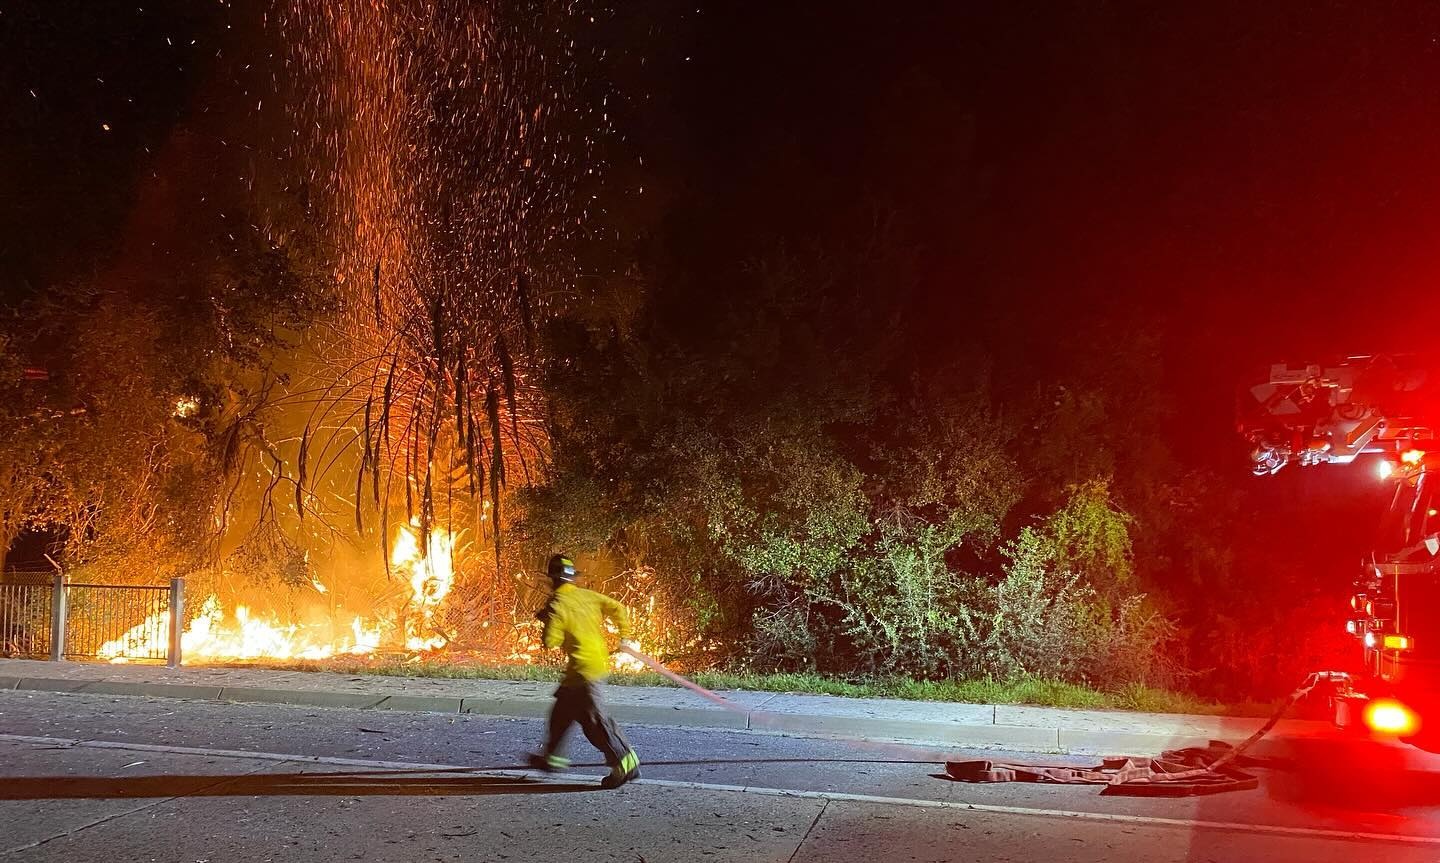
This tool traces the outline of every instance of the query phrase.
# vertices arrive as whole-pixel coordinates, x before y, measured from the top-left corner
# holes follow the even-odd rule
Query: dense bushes
[[[829,583],[808,585],[757,615],[751,661],[778,670],[860,671],[930,678],[1046,678],[1112,688],[1127,684],[1174,685],[1181,668],[1173,657],[1177,630],[1138,594],[1105,596],[1062,562],[1080,510],[1093,511],[1096,488],[1077,490],[1068,504],[1039,527],[1027,527],[1003,547],[998,578],[954,573],[946,566],[946,548],[931,525],[890,526],[884,541],[856,558]],[[1111,509],[1101,524],[1113,527],[1118,515]]]
[[[682,291],[692,304],[674,305],[664,285],[651,286],[649,305],[623,322],[592,314],[555,322],[549,336],[552,361],[545,384],[553,399],[551,463],[546,481],[525,494],[520,534],[537,559],[555,546],[593,554],[608,589],[632,593],[641,575],[650,615],[649,646],[692,664],[736,662],[763,670],[904,675],[922,679],[1042,677],[1104,686],[1174,683],[1179,672],[1176,629],[1142,594],[1130,543],[1132,524],[1105,473],[1090,473],[1059,489],[1021,444],[1053,411],[1001,409],[989,385],[990,364],[978,349],[942,372],[917,373],[906,348],[895,343],[899,302],[889,280],[902,269],[880,244],[846,257],[790,257],[729,273],[722,292]]]

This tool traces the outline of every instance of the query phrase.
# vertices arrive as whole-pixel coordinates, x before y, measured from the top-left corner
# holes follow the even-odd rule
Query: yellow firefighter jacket
[[[603,681],[608,676],[610,656],[605,637],[604,618],[608,617],[614,622],[621,640],[630,638],[630,616],[622,604],[606,595],[567,583],[557,588],[549,604],[549,612],[544,625],[543,643],[546,648],[562,647],[570,659],[561,685]]]

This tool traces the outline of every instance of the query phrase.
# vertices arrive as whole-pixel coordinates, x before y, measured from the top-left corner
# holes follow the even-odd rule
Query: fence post
[[[169,625],[169,645],[167,654],[168,666],[172,668],[178,668],[182,662],[182,634],[184,627],[184,577],[176,577],[171,579],[169,600],[170,604]]]
[[[63,661],[66,632],[66,620],[67,610],[65,580],[64,572],[56,572],[53,578],[51,604],[50,660],[56,662]]]

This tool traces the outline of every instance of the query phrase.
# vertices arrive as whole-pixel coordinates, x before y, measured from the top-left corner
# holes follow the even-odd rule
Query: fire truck
[[[1323,464],[1371,466],[1380,481],[1393,485],[1393,496],[1349,597],[1347,628],[1358,642],[1357,664],[1332,695],[1335,721],[1342,727],[1390,736],[1432,751],[1440,751],[1440,444],[1434,423],[1440,423],[1440,363],[1408,355],[1349,356],[1330,362],[1301,365],[1275,364],[1261,371],[1238,393],[1238,430],[1249,444],[1252,473],[1267,477],[1291,465],[1310,467]]]

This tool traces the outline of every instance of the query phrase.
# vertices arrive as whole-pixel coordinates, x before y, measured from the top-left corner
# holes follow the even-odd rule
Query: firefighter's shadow
[[[146,775],[123,777],[45,776],[7,777],[0,785],[0,801],[33,800],[172,798],[178,797],[391,796],[459,796],[522,795],[570,793],[600,790],[598,784],[544,781],[526,777],[471,775],[417,775],[412,771],[260,773],[244,775]]]

